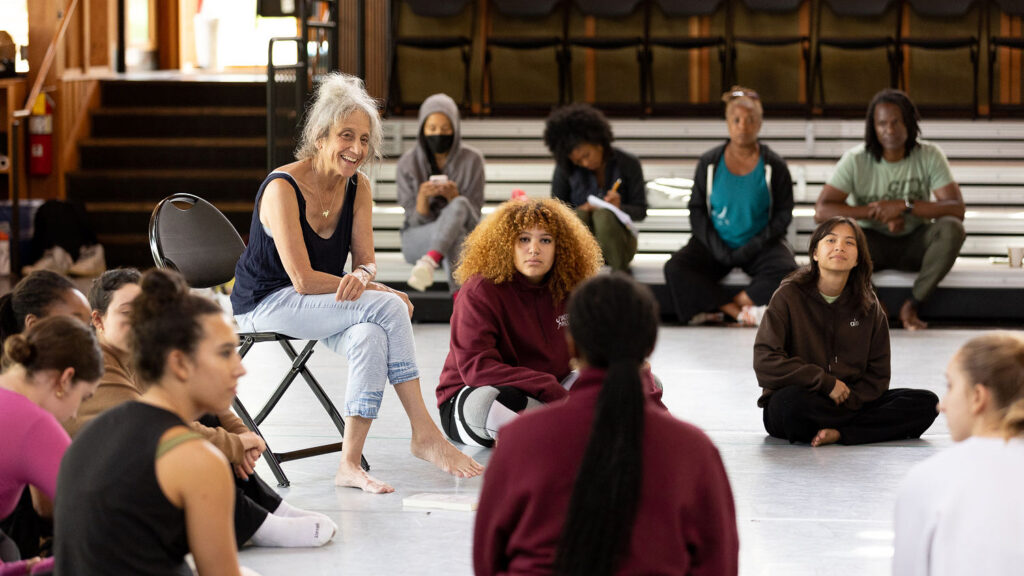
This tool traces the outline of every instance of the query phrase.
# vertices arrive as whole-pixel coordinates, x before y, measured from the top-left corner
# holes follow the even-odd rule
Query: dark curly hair
[[[588,143],[601,146],[606,159],[611,152],[611,144],[614,139],[610,125],[603,113],[589,104],[575,103],[554,109],[546,121],[543,137],[545,144],[554,156],[557,163],[565,170],[571,169],[572,164],[568,157],[580,143]]]
[[[909,156],[911,152],[918,144],[917,140],[921,133],[919,126],[920,116],[918,110],[905,92],[893,89],[886,89],[877,93],[872,99],[867,112],[865,132],[865,143],[867,151],[872,155],[876,162],[881,161],[883,154],[883,147],[877,136],[874,120],[875,109],[881,102],[895,105],[901,111],[907,131],[907,139],[905,145],[905,155]]]

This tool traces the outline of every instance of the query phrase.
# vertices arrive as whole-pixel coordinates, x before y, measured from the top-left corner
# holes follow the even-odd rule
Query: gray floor
[[[892,549],[891,519],[896,487],[908,468],[950,444],[947,427],[941,415],[922,440],[861,447],[831,446],[813,449],[768,439],[761,426],[761,411],[754,405],[759,392],[751,367],[752,330],[733,328],[691,328],[663,327],[652,365],[665,384],[664,402],[676,416],[702,427],[717,444],[727,467],[735,498],[741,544],[740,573],[747,576],[854,575],[888,575]],[[284,464],[293,486],[281,491],[292,505],[325,512],[339,524],[340,535],[324,548],[288,550],[247,548],[240,555],[243,564],[264,574],[471,574],[473,513],[403,510],[402,497],[423,492],[479,492],[481,479],[457,481],[409,455],[410,428],[395,394],[387,392],[380,420],[373,425],[365,453],[376,476],[393,484],[396,494],[372,495],[332,486],[336,454]],[[893,387],[922,387],[944,395],[944,367],[956,348],[977,331],[937,330],[915,333],[893,331]],[[320,441],[334,441],[333,427],[304,385],[297,384],[262,428],[276,451],[296,448]],[[274,345],[261,345],[245,360],[249,373],[240,386],[241,399],[253,409],[266,398],[286,360]],[[415,325],[425,401],[435,417],[434,389],[448,346],[448,325]],[[326,349],[319,348],[311,361],[322,383],[339,399],[344,392],[345,363]],[[466,449],[485,464],[489,450]],[[261,463],[261,475],[272,481],[268,467]]]

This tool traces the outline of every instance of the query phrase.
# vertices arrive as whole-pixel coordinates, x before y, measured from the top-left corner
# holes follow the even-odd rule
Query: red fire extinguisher
[[[30,175],[45,176],[52,172],[53,146],[52,136],[53,132],[53,118],[54,102],[50,97],[40,93],[34,105],[28,121],[30,156],[29,171]]]

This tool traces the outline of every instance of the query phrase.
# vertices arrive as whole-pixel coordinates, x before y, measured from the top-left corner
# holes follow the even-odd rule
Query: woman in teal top
[[[680,323],[702,323],[710,319],[734,319],[746,325],[757,325],[766,305],[784,277],[797,267],[792,252],[784,237],[792,218],[793,201],[792,182],[788,167],[783,159],[757,139],[764,114],[757,92],[736,86],[723,95],[729,132],[729,141],[703,154],[697,166],[689,206],[692,235],[689,242],[671,257],[663,269]],[[718,283],[735,267],[741,267],[751,278],[751,283],[735,295]]]

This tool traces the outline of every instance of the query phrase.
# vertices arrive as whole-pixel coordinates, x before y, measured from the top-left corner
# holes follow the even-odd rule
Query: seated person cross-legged
[[[482,576],[502,574],[564,574],[594,576],[618,574],[669,574],[736,576],[739,544],[731,486],[717,449],[702,431],[673,417],[645,393],[645,361],[654,349],[658,323],[657,305],[649,290],[622,274],[614,273],[588,279],[573,292],[568,305],[568,346],[581,371],[568,399],[525,414],[503,429],[486,473],[475,523],[473,555],[475,574]]]
[[[239,547],[248,542],[256,546],[301,547],[320,546],[331,540],[337,529],[333,521],[321,514],[292,507],[255,473],[254,465],[266,447],[259,435],[249,430],[240,419],[229,410],[219,414],[207,414],[189,426],[218,448],[231,463],[235,484],[235,499],[234,514],[236,540]],[[140,272],[129,267],[107,271],[94,281],[89,296],[94,326],[103,354],[104,372],[96,392],[84,401],[77,417],[64,424],[68,433],[75,438],[85,425],[101,414],[124,403],[139,400],[145,390],[131,361],[130,312],[133,301],[140,293]]]
[[[435,94],[425,100],[419,108],[419,128],[416,145],[401,156],[396,167],[397,200],[406,212],[400,238],[404,258],[414,266],[407,284],[417,290],[424,290],[433,284],[433,272],[441,265],[447,273],[450,293],[458,290],[453,275],[465,237],[479,223],[484,197],[484,159],[480,152],[462,142],[460,117],[456,103],[446,94]]]
[[[56,316],[72,316],[89,325],[89,307],[86,298],[68,278],[48,270],[38,270],[22,278],[9,293],[0,298],[0,343],[6,342],[11,336],[24,332],[41,320]],[[26,488],[12,511],[0,512],[0,529],[17,548],[23,557],[32,557],[48,552],[52,543],[53,528],[50,518],[40,516],[33,504],[33,495]]]
[[[809,442],[813,447],[831,443],[858,444],[919,437],[937,417],[937,396],[928,390],[890,389],[890,344],[887,319],[871,286],[871,263],[864,234],[853,219],[836,216],[819,225],[811,237],[809,252],[810,264],[789,275],[771,299],[755,339],[753,367],[762,392],[757,405],[763,408],[764,429],[772,436],[794,442]]]
[[[544,142],[555,158],[556,166],[552,179],[551,196],[564,202],[577,211],[577,215],[594,235],[602,251],[605,263],[615,270],[627,271],[637,251],[637,238],[628,227],[621,222],[613,211],[590,204],[589,197],[594,196],[612,205],[628,215],[634,223],[646,219],[647,209],[645,182],[641,165],[637,157],[613,145],[612,128],[601,112],[588,104],[578,103],[555,109],[545,122]]]
[[[57,483],[55,538],[57,573],[66,576],[192,575],[184,556],[191,552],[199,575],[238,576],[251,573],[239,567],[232,518],[234,499],[230,470],[223,454],[187,425],[205,413],[221,414],[229,408],[240,378],[245,372],[237,350],[238,339],[228,317],[217,303],[192,293],[178,273],[152,269],[141,277],[141,291],[131,303],[132,360],[145,390],[139,401],[122,403],[97,417],[77,435],[61,462]]]
[[[58,468],[71,441],[59,423],[73,417],[83,399],[92,393],[102,372],[101,354],[94,334],[85,324],[70,316],[57,315],[37,321],[23,333],[10,336],[3,345],[7,368],[0,377],[0,517],[9,515],[14,511],[24,490],[31,490],[31,504],[40,517],[51,518],[58,482]],[[0,531],[0,574],[28,574],[30,570],[52,569],[53,558],[40,561],[36,558],[20,560],[38,554],[35,550],[23,552]]]
[[[443,367],[436,393],[443,428],[450,439],[469,445],[492,446],[499,428],[524,410],[564,398],[568,393],[561,383],[571,374],[570,357],[564,336],[566,326],[565,303],[570,292],[582,280],[597,273],[601,263],[600,249],[589,232],[566,205],[554,199],[525,199],[506,202],[476,228],[467,239],[461,264],[456,271],[456,279],[463,283],[451,319],[450,351]]]
[[[344,406],[345,432],[341,457],[334,484],[355,487],[371,493],[393,493],[392,486],[367,474],[359,465],[368,432],[381,407],[386,386],[390,381],[408,417],[412,428],[411,454],[459,478],[479,475],[484,468],[447,441],[430,416],[422,396],[411,322],[412,306],[406,295],[376,282],[370,180],[359,170],[368,159],[379,159],[383,132],[375,101],[367,94],[359,78],[333,72],[319,83],[315,100],[308,110],[296,155],[299,160],[271,172],[256,196],[249,241],[236,267],[236,282],[230,298],[237,323],[243,330],[277,332],[296,338],[319,340],[334,352],[347,356],[348,368]],[[343,270],[351,253],[351,271]]]
[[[955,445],[914,466],[903,481],[896,501],[893,576],[948,576],[972,574],[1020,574],[1024,565],[1024,440],[1024,338],[1019,333],[995,332],[972,338],[954,356],[946,369],[947,391],[940,405]]]
[[[791,176],[786,162],[758,138],[763,116],[762,104],[756,92],[739,86],[735,86],[724,94],[729,140],[704,154],[699,160],[688,206],[692,235],[688,243],[671,257],[664,267],[665,278],[680,322],[695,324],[721,321],[727,316],[746,326],[757,326],[769,300],[783,278],[797,267],[792,251],[784,238],[791,220],[794,202]],[[719,282],[735,267],[740,267],[751,276],[751,283],[735,295],[730,295]]]
[[[929,297],[954,264],[965,239],[964,219],[965,207],[958,185],[954,180],[947,160],[938,146],[919,138],[919,113],[907,95],[901,91],[888,89],[877,93],[868,108],[864,143],[844,153],[817,200],[815,216],[818,223],[838,215],[857,218],[864,229],[875,270],[894,269],[918,273],[913,285],[912,297],[904,302],[899,311],[899,318],[905,329],[916,330],[928,326],[918,316],[919,305]]]

